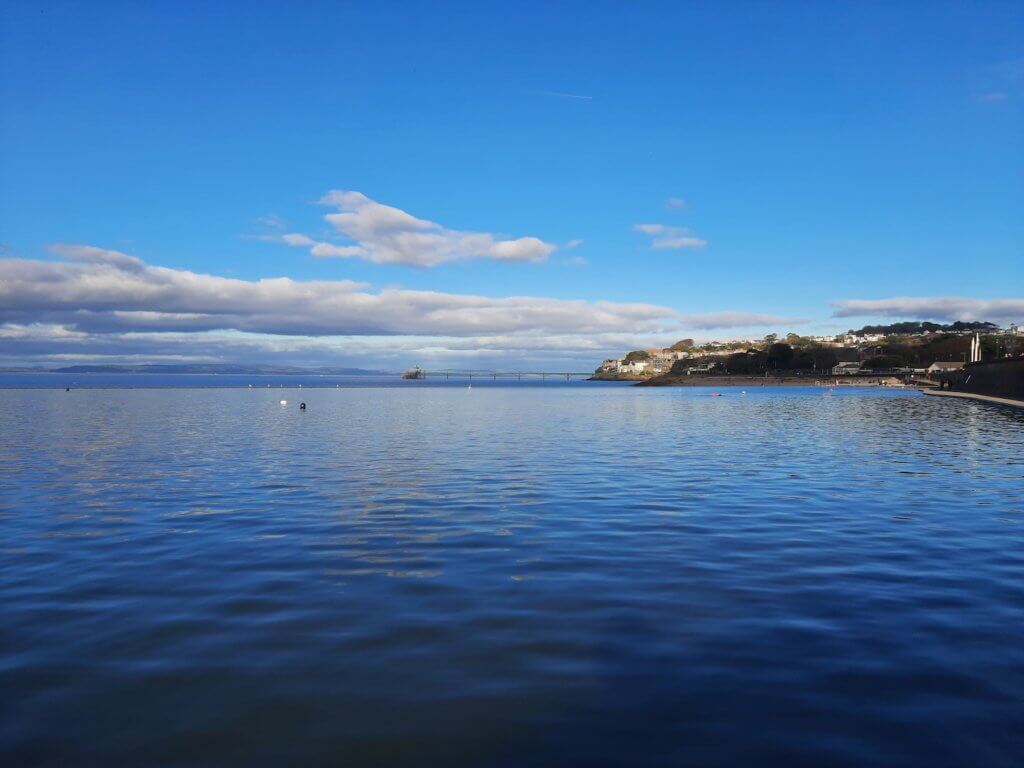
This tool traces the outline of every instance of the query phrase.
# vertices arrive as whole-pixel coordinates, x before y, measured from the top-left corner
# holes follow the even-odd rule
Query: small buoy
[[[741,395],[746,396],[747,394],[748,393],[744,390],[745,391],[741,391]]]
[[[283,406],[287,405],[287,400],[280,400],[280,405]]]
[[[68,392],[70,391],[70,387],[66,387],[66,390],[64,391]]]
[[[300,410],[306,410],[306,405],[303,401],[299,406]]]

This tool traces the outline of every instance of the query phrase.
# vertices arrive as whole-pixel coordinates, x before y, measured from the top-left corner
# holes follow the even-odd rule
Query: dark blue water
[[[447,378],[442,375],[432,375],[420,380],[404,380],[400,374],[382,375],[278,374],[177,374],[73,373],[41,372],[37,373],[0,373],[0,389],[81,389],[123,388],[128,389],[169,388],[328,388],[377,387],[428,388],[460,386],[487,387],[588,386],[592,388],[596,382],[588,382],[585,376],[544,375],[527,375],[520,378],[506,374],[500,376],[456,374]],[[606,386],[624,386],[627,382],[599,382]]]
[[[2,390],[0,396],[0,760],[4,765],[144,766],[642,766],[1020,766],[1024,760],[1024,412],[897,391],[766,388],[714,398],[701,390],[592,386],[448,386],[269,391],[262,389]]]

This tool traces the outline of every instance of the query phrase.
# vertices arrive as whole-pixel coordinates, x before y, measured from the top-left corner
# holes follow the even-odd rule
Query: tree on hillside
[[[669,348],[672,351],[687,351],[693,349],[695,345],[694,339],[689,338],[678,341]]]
[[[752,375],[763,372],[765,367],[765,356],[762,352],[755,350],[750,350],[746,352],[740,352],[729,355],[724,362],[725,372],[729,374]]]
[[[807,353],[812,357],[812,368],[820,370],[831,370],[839,361],[839,357],[836,350],[828,347],[814,346]]]
[[[629,363],[648,360],[650,356],[645,350],[635,350],[628,353],[624,358],[625,362]]]
[[[776,342],[771,344],[767,352],[767,363],[769,368],[775,370],[784,370],[789,368],[793,359],[794,353],[792,348],[789,344]]]
[[[789,366],[793,370],[811,370],[816,367],[814,358],[812,354],[806,350],[802,349],[796,349]]]
[[[892,355],[880,355],[869,359],[864,362],[863,367],[872,370],[904,367],[904,361],[899,357]]]

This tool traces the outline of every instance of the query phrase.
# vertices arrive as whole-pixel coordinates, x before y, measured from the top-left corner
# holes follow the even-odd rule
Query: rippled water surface
[[[563,765],[1018,766],[1024,763],[1024,412],[897,391],[768,388],[711,398],[707,390],[581,385],[534,387],[424,387],[296,390],[0,390],[0,758],[4,765],[161,765],[488,766]]]

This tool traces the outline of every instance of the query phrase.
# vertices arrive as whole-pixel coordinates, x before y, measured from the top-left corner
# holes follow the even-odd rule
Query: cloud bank
[[[55,245],[52,249],[58,260],[0,259],[0,359],[57,361],[110,359],[286,361],[298,364],[330,363],[365,354],[380,360],[472,359],[478,362],[508,360],[578,360],[590,365],[602,356],[653,343],[672,343],[688,328],[707,329],[793,322],[783,318],[745,313],[682,314],[670,308],[651,304],[561,299],[525,296],[495,297],[390,288],[376,291],[368,284],[349,280],[301,281],[283,277],[245,280],[151,265],[130,254],[83,245]]]
[[[768,326],[777,327],[791,327],[805,324],[810,321],[805,319],[734,311],[732,312],[719,312],[700,314],[681,314],[681,318],[686,328],[697,330],[711,330],[762,327]]]
[[[863,299],[842,300],[831,302],[834,317],[857,317],[866,316],[923,320],[1012,322],[1024,320],[1024,298],[994,299],[989,300],[957,297],[896,297],[892,298],[867,300]]]
[[[96,332],[153,330],[204,331],[225,329],[291,335],[475,335],[485,333],[589,333],[654,330],[676,314],[670,309],[649,304],[598,302],[530,297],[497,298],[426,291],[387,289],[372,293],[367,284],[348,280],[298,281],[283,277],[249,281],[148,265],[131,255],[87,246],[58,245],[52,250],[65,261],[0,259],[0,323],[56,322],[74,329]]]
[[[338,235],[346,240],[341,244],[317,240],[303,233],[290,233],[269,238],[297,247],[308,247],[313,256],[319,258],[354,258],[380,264],[392,264],[425,268],[453,262],[475,259],[488,259],[504,262],[540,262],[546,260],[557,247],[536,237],[505,239],[490,233],[449,229],[437,223],[416,217],[398,208],[382,204],[357,191],[331,190],[319,202],[337,210],[324,217]]]

